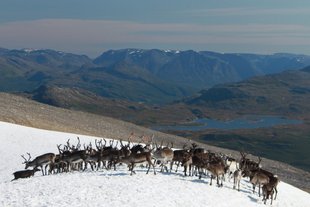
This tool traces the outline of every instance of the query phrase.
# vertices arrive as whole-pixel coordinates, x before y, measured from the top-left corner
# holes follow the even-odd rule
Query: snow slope
[[[42,130],[1,122],[0,123],[0,150],[1,154],[0,165],[0,206],[112,206],[206,206],[265,206],[257,194],[251,194],[251,186],[246,180],[242,180],[240,193],[232,189],[232,183],[226,181],[223,188],[209,185],[209,178],[205,178],[200,180],[196,177],[184,177],[181,172],[168,174],[158,172],[156,176],[152,172],[146,175],[143,168],[138,169],[136,175],[131,176],[125,167],[119,166],[117,171],[110,171],[102,170],[95,172],[90,171],[66,173],[46,176],[42,176],[40,171],[33,178],[25,179],[21,179],[11,182],[13,172],[24,168],[20,155],[30,151],[33,157],[48,152],[57,152],[56,144],[65,143],[69,137],[72,143],[76,141],[76,137],[79,136],[82,143],[88,143],[94,141],[94,137],[73,134]],[[278,198],[272,205],[281,207],[292,206],[310,206],[310,194],[307,193],[281,181],[278,187]]]

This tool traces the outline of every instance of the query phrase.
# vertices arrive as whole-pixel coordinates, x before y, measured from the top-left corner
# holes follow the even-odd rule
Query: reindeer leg
[[[130,175],[134,174],[132,173],[136,174],[134,170],[133,171],[134,167],[134,163],[131,163],[130,169],[131,173]]]
[[[168,167],[166,165],[164,166],[167,173],[168,173]],[[167,164],[168,164],[168,163],[167,162]]]
[[[199,179],[203,178],[202,177],[203,171],[203,169],[200,169],[198,168]]]
[[[101,163],[101,162],[102,161],[98,161],[97,168],[97,172],[100,167]]]
[[[146,173],[147,175],[149,171],[152,163],[151,164],[149,163],[148,169]],[[153,166],[154,166],[154,165],[153,164]]]
[[[43,166],[45,167],[41,166],[44,168],[44,174],[47,175],[47,165]]]
[[[47,175],[47,169],[48,165],[46,165],[45,168],[45,175]],[[50,170],[49,169],[49,173],[48,176],[50,174]]]
[[[221,182],[220,186],[223,187],[223,185],[224,175],[223,175],[219,178]]]
[[[274,201],[275,199],[276,201],[277,193],[278,192],[276,187],[274,189],[276,194],[275,195]]]
[[[156,165],[153,165],[154,175],[156,175],[155,166]]]
[[[178,162],[177,167],[175,172],[179,171],[178,170],[178,169],[180,162]]]
[[[44,170],[42,166],[40,166],[42,173],[43,177],[44,175]]]

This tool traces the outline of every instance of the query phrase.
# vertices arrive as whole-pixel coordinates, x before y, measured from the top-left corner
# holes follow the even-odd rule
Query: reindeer
[[[35,168],[40,167],[42,171],[42,174],[43,176],[46,175],[47,174],[46,169],[49,163],[50,164],[54,164],[55,162],[55,154],[53,153],[48,153],[41,155],[37,157],[31,161],[30,162],[31,157],[30,153],[27,153],[29,157],[28,160],[22,155],[20,156],[26,161],[22,163],[25,164],[25,169],[30,168],[28,167],[33,167]],[[43,167],[45,164],[45,174],[44,173]],[[49,171],[50,174],[51,170],[51,168]]]
[[[32,176],[34,176],[35,172],[40,171],[40,169],[39,169],[36,167],[31,170],[27,170],[17,171],[13,173],[14,177],[15,178],[10,181],[16,180],[20,178],[28,178]]]
[[[203,173],[204,164],[209,161],[209,157],[208,153],[202,153],[204,154],[194,155],[192,158],[192,166],[193,170],[192,175],[197,175],[197,170],[199,174],[199,178],[200,180]]]
[[[218,188],[223,186],[223,182],[224,176],[227,171],[228,167],[223,164],[225,163],[221,162],[216,162],[212,161],[207,163],[206,167],[209,172],[211,172],[211,178],[210,185],[212,185],[212,179],[216,177],[217,181]],[[219,184],[219,178],[221,178],[221,184]]]
[[[233,189],[236,189],[236,186],[238,186],[238,191],[240,191],[240,183],[242,176],[242,170],[240,169],[236,169],[233,174],[234,182]]]
[[[239,169],[239,163],[236,161],[237,160],[231,157],[226,157],[225,161],[225,165],[230,167],[228,168],[227,173],[227,175],[229,182],[234,173],[235,172]]]
[[[155,143],[156,149],[153,155],[154,161],[154,165],[156,162],[160,162],[161,166],[161,173],[165,167],[167,173],[168,171],[168,169],[166,165],[169,161],[171,163],[173,159],[173,154],[174,156],[173,150],[167,146],[166,147],[162,147],[162,143],[161,142],[161,146],[158,147],[156,143],[155,141]],[[173,144],[172,145],[173,147]]]
[[[152,149],[151,151],[138,153],[132,153],[128,156],[122,157],[116,162],[121,163],[126,163],[129,167],[129,169],[131,172],[130,176],[131,175],[134,173],[135,175],[134,166],[135,168],[135,164],[139,163],[148,162],[148,169],[146,173],[147,175],[149,171],[151,166],[153,167],[154,173],[155,174],[156,174],[155,167],[153,163],[152,162],[152,154],[151,156]]]
[[[270,189],[270,185],[274,190],[276,194],[275,195],[274,201],[275,200],[276,200],[278,189],[277,191],[277,186],[280,181],[278,177],[272,173],[266,170],[259,168],[261,169],[259,169],[256,171],[266,175],[267,177],[268,175],[269,180],[268,184],[266,184]]]
[[[67,144],[61,151],[60,146],[62,145],[57,145],[59,151],[60,157],[60,161],[61,163],[65,163],[65,167],[67,167],[63,170],[67,172],[73,169],[82,169],[82,164],[88,156],[88,154],[87,150],[80,150],[80,141],[78,137],[78,143],[76,147],[73,144],[71,147],[68,139]],[[78,165],[78,167],[77,168],[74,166]]]
[[[253,187],[253,193],[255,193],[255,188],[258,183],[259,186],[259,198],[260,196],[260,191],[261,185],[264,185],[269,183],[270,179],[267,175],[259,171],[256,171],[250,178],[250,182],[252,183]]]
[[[275,190],[273,185],[272,185],[268,183],[266,184],[264,184],[262,188],[263,193],[263,197],[262,202],[263,200],[265,205],[266,203],[266,201],[269,197],[270,195],[271,205],[272,205],[274,190]]]
[[[86,147],[84,143],[84,150],[88,151],[87,152],[87,155],[85,159],[84,160],[85,163],[83,171],[85,171],[87,168],[88,162],[90,165],[92,170],[94,170],[94,166],[96,166],[96,164],[98,161],[98,154],[99,154],[97,150],[93,149],[92,146],[91,141],[90,144],[87,146]],[[97,141],[96,139],[95,142]]]
[[[177,163],[177,167],[175,172],[179,171],[178,170],[178,166],[179,168],[180,163],[182,163],[184,156],[184,154],[190,152],[189,148],[188,150],[187,148],[187,144],[186,142],[183,146],[183,149],[181,150],[173,150],[173,157],[172,161],[170,165],[170,173],[172,170],[172,168],[175,161]]]
[[[189,151],[187,151],[183,153],[182,166],[184,166],[184,176],[187,176],[187,169],[189,169],[189,176],[191,176],[191,170],[193,161],[192,156],[193,158],[193,152]]]
[[[241,156],[241,159],[239,165],[241,170],[242,169],[244,171],[244,175],[246,176],[250,176],[246,174],[247,172],[261,168],[261,164],[260,164],[262,160],[261,157],[258,157],[258,162],[253,161],[247,158],[246,159],[247,154],[242,152],[240,152]]]
[[[269,177],[269,181],[268,185],[273,187],[274,190],[276,194],[275,195],[274,200],[276,200],[277,194],[278,192],[277,187],[280,181],[278,177],[275,175],[273,177]]]

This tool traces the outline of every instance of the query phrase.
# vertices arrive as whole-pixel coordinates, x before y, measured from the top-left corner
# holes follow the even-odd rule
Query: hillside
[[[183,138],[155,131],[115,119],[82,112],[72,111],[38,103],[19,96],[12,95],[10,94],[0,93],[0,121],[2,121],[44,129],[53,130],[100,137],[105,137],[117,139],[127,139],[130,133],[134,132],[138,136],[143,134],[150,135],[155,134],[155,139],[159,142],[162,140],[174,142],[176,147],[180,147],[189,140]],[[301,170],[280,162],[264,159],[264,167],[281,176],[281,180],[287,182],[305,190],[310,191],[309,181],[310,177],[310,173]],[[237,158],[240,156],[239,152],[220,148],[204,144],[198,144],[201,146],[213,151],[229,154]]]
[[[310,76],[309,67],[300,70],[292,71],[286,71],[281,73],[270,75],[255,77],[244,81],[231,84],[219,85],[209,89],[201,91],[199,95],[185,100],[185,103],[191,106],[200,106],[204,108],[208,108],[210,111],[216,109],[217,111],[224,110],[239,114],[269,114],[294,117],[309,120],[310,118],[310,107],[308,103],[310,102]]]
[[[11,182],[13,172],[24,167],[21,163],[22,158],[19,155],[29,152],[34,156],[47,152],[57,152],[56,144],[63,143],[69,138],[74,141],[78,135],[82,143],[86,143],[93,142],[95,137],[73,134],[48,131],[0,122],[0,129],[3,136],[0,137],[0,147],[1,151],[5,151],[9,149],[0,162],[0,206],[41,206],[45,205],[50,206],[103,206],[140,206],[143,202],[143,206],[152,206],[156,205],[165,206],[200,206],[204,205],[211,206],[265,206],[257,194],[253,194],[251,185],[246,179],[242,179],[240,192],[232,189],[232,183],[228,181],[224,182],[224,186],[221,188],[216,187],[214,183],[211,187],[209,184],[209,177],[203,177],[201,181],[196,177],[184,177],[180,171],[177,173],[160,173],[158,167],[156,176],[152,173],[146,175],[143,168],[137,169],[136,175],[130,176],[125,166],[117,166],[117,171],[101,169],[98,171],[73,172],[42,176],[39,171],[33,178],[26,179],[22,179]],[[309,194],[281,181],[278,187],[278,194],[277,199],[273,202],[273,206],[289,207],[296,206],[300,207],[308,206],[310,199]]]

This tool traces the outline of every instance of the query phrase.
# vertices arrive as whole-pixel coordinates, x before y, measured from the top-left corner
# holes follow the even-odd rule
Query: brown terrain
[[[126,139],[133,132],[137,135],[150,135],[154,134],[154,139],[158,142],[164,139],[164,143],[174,141],[174,146],[179,147],[188,141],[188,140],[182,137],[166,134],[146,128],[138,126],[128,122],[121,121],[116,119],[89,113],[69,110],[39,103],[20,96],[4,93],[0,93],[0,121],[8,122],[27,126],[50,130],[75,133],[117,139]],[[296,168],[284,163],[263,158],[262,164],[264,168],[278,175],[280,179],[310,193],[310,173]],[[240,156],[239,152],[199,143],[200,146],[212,151],[228,154],[238,159]],[[249,156],[254,160],[258,158]]]

